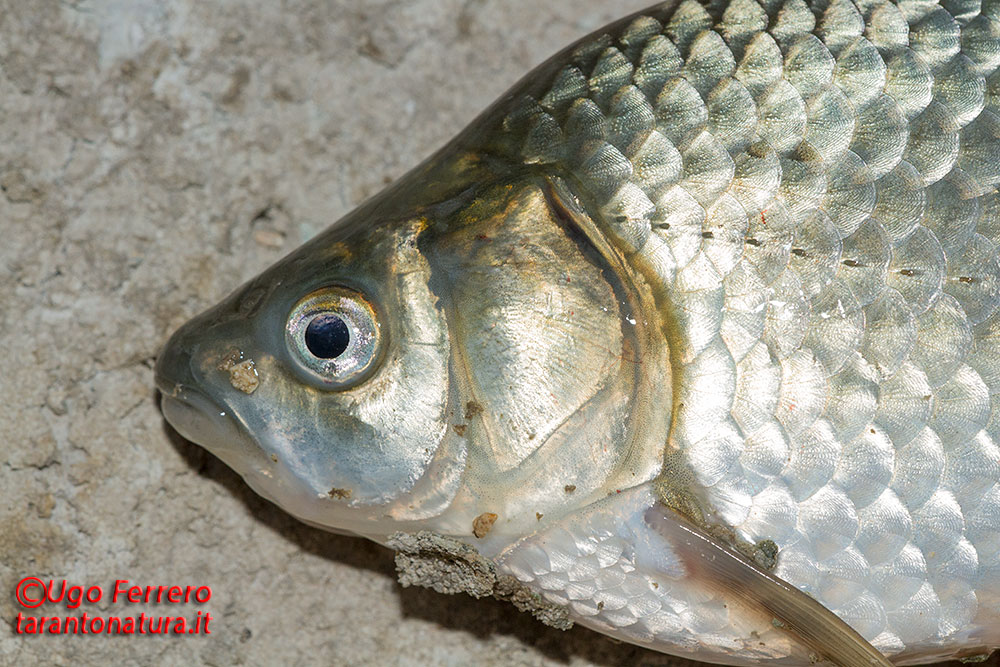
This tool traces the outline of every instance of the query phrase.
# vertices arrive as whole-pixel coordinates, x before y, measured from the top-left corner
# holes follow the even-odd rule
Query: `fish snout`
[[[191,367],[192,351],[189,343],[185,339],[185,327],[175,332],[161,350],[157,358],[154,371],[156,386],[164,397],[175,396],[184,385],[192,386]]]
[[[199,371],[197,362],[201,346],[190,323],[174,333],[166,343],[157,359],[154,372],[156,385],[161,394],[161,409],[166,420],[181,436],[206,448],[218,456],[237,447],[247,439],[241,426],[228,406],[215,399],[204,383],[205,379]]]

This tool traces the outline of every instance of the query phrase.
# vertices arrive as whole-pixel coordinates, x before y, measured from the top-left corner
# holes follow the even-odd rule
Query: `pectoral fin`
[[[770,616],[775,627],[787,632],[830,662],[845,667],[891,666],[889,660],[846,623],[812,597],[763,569],[731,548],[715,539],[679,515],[659,503],[645,511],[644,521],[668,542],[683,562],[692,578],[722,590],[748,607]]]

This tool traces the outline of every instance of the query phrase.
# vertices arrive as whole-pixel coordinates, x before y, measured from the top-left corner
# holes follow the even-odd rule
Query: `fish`
[[[729,665],[905,665],[987,656],[1000,645],[1000,7],[994,0],[681,0],[657,5],[599,29],[541,64],[429,159],[170,336],[155,365],[165,420],[237,471],[255,491],[309,525],[368,538],[394,549],[400,584],[500,598],[558,628],[579,624],[621,640],[688,658]]]

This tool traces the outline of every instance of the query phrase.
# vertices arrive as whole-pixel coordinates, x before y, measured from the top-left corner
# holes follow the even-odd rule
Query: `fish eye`
[[[360,293],[349,288],[336,286],[319,289],[307,295],[297,302],[290,312],[285,328],[285,340],[292,358],[298,367],[325,388],[346,389],[362,381],[375,366],[381,350],[383,337],[377,313],[371,303]]]

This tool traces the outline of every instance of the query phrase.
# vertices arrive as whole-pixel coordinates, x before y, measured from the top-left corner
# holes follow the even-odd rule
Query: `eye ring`
[[[374,307],[364,295],[352,289],[339,286],[331,286],[314,291],[299,300],[292,308],[286,322],[285,339],[291,357],[296,365],[323,388],[342,390],[356,385],[365,379],[377,365],[383,344],[383,335],[379,317]]]

